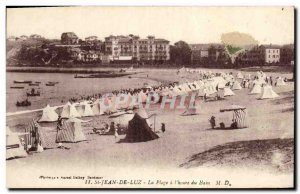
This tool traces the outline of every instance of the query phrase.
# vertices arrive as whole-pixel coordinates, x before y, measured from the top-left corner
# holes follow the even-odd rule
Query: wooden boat
[[[27,95],[28,97],[31,96],[40,96],[40,92],[39,91],[35,93],[30,92],[32,93],[28,93],[27,91]]]
[[[28,84],[33,82],[31,81],[17,80],[16,80],[14,80],[14,83],[19,84]]]
[[[55,83],[47,83],[44,85],[49,86],[55,86]]]
[[[12,86],[9,88],[16,89],[24,89],[24,87],[22,86]]]
[[[30,83],[27,85],[32,86],[39,86],[39,83]]]
[[[31,102],[26,99],[27,100],[21,101],[22,102],[17,101],[16,106],[20,107],[25,106],[31,106]]]
[[[84,75],[77,75],[77,74],[73,77],[76,78],[112,78],[126,76],[130,75],[133,73],[119,72],[110,72],[108,73],[100,73],[96,74]]]
[[[92,78],[92,75],[81,75],[75,74],[74,78]]]

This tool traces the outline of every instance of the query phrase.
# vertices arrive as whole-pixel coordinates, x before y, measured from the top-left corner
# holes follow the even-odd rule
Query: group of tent
[[[87,140],[86,136],[82,127],[81,123],[86,122],[90,122],[76,118],[72,117],[64,121],[61,126],[57,126],[57,129],[53,129],[48,127],[41,127],[36,121],[32,121],[29,126],[25,128],[25,133],[12,133],[8,126],[6,129],[6,159],[11,159],[15,158],[26,157],[29,151],[41,152],[46,149],[50,149],[57,148],[59,143],[75,143]],[[116,114],[111,115],[115,123],[121,125],[119,126],[126,129],[126,135],[122,142],[143,142],[153,140],[160,137],[151,129],[152,123],[150,122],[150,118],[147,113],[144,109],[139,109],[135,112],[124,112]],[[19,137],[24,135],[24,141],[22,144]]]
[[[147,95],[142,90],[139,94],[135,95],[131,95],[130,93],[121,95],[102,98],[95,101],[96,102],[85,101],[78,103],[74,103],[72,104],[69,102],[62,106],[62,108],[60,116],[63,118],[69,118],[76,117],[74,118],[87,117],[99,115],[115,113],[121,110],[126,109],[132,109],[137,106],[139,102],[145,103],[147,99]],[[51,107],[48,105],[43,109],[41,119],[40,117],[39,122],[52,122],[57,120],[59,116],[56,110],[59,107]]]
[[[268,84],[262,79],[257,79],[259,80],[254,80],[252,84],[253,84],[253,86],[249,94],[259,94],[258,100],[259,99],[270,99],[275,98],[280,96],[273,90],[272,86]],[[287,85],[284,83],[276,83],[280,85],[277,86]]]

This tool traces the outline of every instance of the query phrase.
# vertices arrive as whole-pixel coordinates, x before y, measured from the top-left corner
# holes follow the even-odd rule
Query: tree
[[[175,45],[170,47],[170,60],[171,62],[176,64],[177,65],[190,65],[191,63],[191,54],[192,54],[191,50],[189,46],[186,42],[182,41],[179,41],[174,44]]]

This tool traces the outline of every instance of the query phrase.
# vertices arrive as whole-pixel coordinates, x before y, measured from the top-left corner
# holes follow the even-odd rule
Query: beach
[[[132,178],[135,174],[138,179],[148,179],[158,173],[161,180],[181,180],[198,178],[204,175],[211,182],[217,179],[229,179],[234,187],[245,187],[249,186],[262,187],[270,186],[289,187],[293,186],[293,159],[283,162],[271,159],[279,155],[288,158],[293,157],[293,153],[289,149],[293,149],[294,129],[294,82],[288,82],[286,86],[272,87],[279,97],[274,99],[258,100],[258,95],[249,95],[250,90],[246,88],[239,90],[234,90],[235,96],[226,97],[225,100],[205,102],[200,97],[196,99],[200,109],[199,115],[181,116],[182,109],[171,110],[167,109],[160,109],[159,104],[154,105],[147,109],[148,115],[156,113],[155,121],[150,119],[159,135],[159,139],[147,142],[135,143],[119,143],[119,140],[126,136],[120,135],[117,139],[113,136],[102,136],[92,133],[92,128],[98,126],[103,121],[109,120],[108,116],[98,116],[87,118],[93,121],[83,124],[84,132],[89,140],[84,142],[66,144],[71,150],[54,149],[46,150],[41,153],[33,153],[24,158],[7,161],[7,181],[10,187],[22,187],[22,181],[31,177],[31,181],[35,180],[39,183],[39,187],[64,187],[64,179],[59,182],[40,179],[39,176],[57,176],[57,174],[65,176],[102,176],[108,179],[112,177],[127,178],[129,171]],[[73,79],[73,74],[63,74],[59,73],[51,74],[19,73],[7,73],[7,87],[11,84],[12,78],[26,80],[30,78],[36,81],[60,81],[56,88],[42,88],[42,97],[31,100],[33,104],[30,109],[44,108],[47,104],[54,106],[65,104],[69,98],[90,94],[107,92],[118,89],[143,87],[144,83],[152,85],[177,81],[192,81],[197,79],[197,75],[192,74],[184,78],[178,77],[176,69],[142,69],[130,78],[126,77],[114,78],[85,79]],[[218,146],[223,146],[228,143],[239,142],[249,142],[253,140],[261,141],[273,140],[265,144],[260,142],[253,142],[260,149],[259,145],[268,147],[261,154],[270,158],[263,160],[255,160],[256,156],[253,152],[254,159],[240,154],[232,154],[222,163],[211,160],[197,162],[192,156],[206,152]],[[211,129],[209,119],[213,114],[216,118],[217,127],[221,121],[229,127],[232,117],[232,112],[222,113],[220,109],[234,104],[241,105],[247,108],[250,124],[248,128],[233,130],[223,130]],[[41,115],[41,111],[21,115],[7,116],[7,124],[13,131],[24,132],[24,127],[33,119],[38,119]],[[22,95],[14,91],[7,90],[7,112],[14,112],[25,110],[14,107],[14,101]],[[80,180],[72,180],[67,186],[91,187],[95,188],[106,187],[122,187],[122,185],[87,185]],[[275,77],[280,76],[290,79],[293,77],[291,72],[265,72],[269,76]],[[289,145],[273,147],[268,144],[275,144],[280,140],[290,142]],[[227,69],[208,69],[213,72],[237,72],[237,70]],[[53,135],[55,134],[56,123],[48,123],[40,125],[54,128]],[[160,131],[161,123],[166,123],[166,133]],[[245,75],[249,73],[255,75],[255,71],[241,71]],[[165,185],[162,187],[180,187],[180,185]],[[214,187],[210,185],[197,185],[194,187]],[[247,181],[240,181],[241,173]],[[255,183],[248,181],[254,178],[258,179]],[[261,183],[268,178],[268,183]],[[257,173],[262,173],[258,178]]]

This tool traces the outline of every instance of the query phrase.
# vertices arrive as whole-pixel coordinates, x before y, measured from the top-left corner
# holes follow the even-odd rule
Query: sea
[[[133,88],[141,88],[146,83],[153,86],[159,83],[156,81],[141,77],[127,77],[129,76],[114,78],[74,78],[74,74],[62,73],[35,73],[13,72],[6,72],[6,113],[13,113],[21,111],[40,109],[44,107],[48,104],[51,106],[58,106],[67,103],[71,97],[78,98],[89,95],[110,92],[114,90]],[[36,82],[42,82],[37,86],[29,86],[29,84],[15,84],[13,80],[22,80]],[[15,102],[24,100],[27,99],[31,102],[31,106],[23,107],[17,107]],[[26,93],[31,91],[33,88],[41,93],[40,96],[28,97]],[[54,86],[46,86],[46,82],[59,82]],[[24,86],[24,89],[14,89],[10,86]]]

